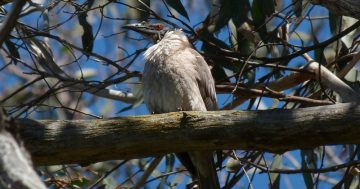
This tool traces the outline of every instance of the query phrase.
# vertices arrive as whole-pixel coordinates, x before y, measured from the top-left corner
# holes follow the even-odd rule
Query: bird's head
[[[145,37],[150,39],[155,42],[159,40],[164,36],[166,32],[170,31],[170,28],[167,27],[162,24],[158,23],[149,23],[145,21],[143,21],[143,22],[131,24],[124,25],[122,28],[130,30],[132,30],[141,34]]]

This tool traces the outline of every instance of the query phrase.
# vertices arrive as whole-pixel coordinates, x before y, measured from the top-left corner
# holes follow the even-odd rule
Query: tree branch
[[[32,155],[36,165],[44,165],[78,163],[83,164],[113,159],[126,159],[160,155],[168,153],[198,150],[233,149],[237,148],[245,150],[263,150],[271,152],[283,152],[288,150],[312,148],[321,145],[328,145],[354,143],[360,143],[360,129],[359,125],[360,119],[360,106],[353,104],[339,104],[327,106],[315,107],[292,110],[239,111],[195,112],[178,112],[163,114],[140,116],[122,117],[100,120],[44,120],[38,121],[26,119],[17,120],[17,124],[21,125],[21,135]]]
[[[44,184],[40,179],[37,174],[34,170],[28,152],[24,148],[21,141],[16,140],[15,137],[7,130],[14,130],[16,127],[11,120],[8,120],[4,113],[0,109],[0,188],[26,189],[44,189],[46,188]]]
[[[331,13],[344,16],[349,16],[358,19],[360,19],[360,1],[356,0],[310,0],[311,3],[314,4],[323,6],[327,8]]]
[[[26,1],[24,0],[17,0],[13,2],[12,10],[11,11],[8,15],[3,23],[1,24],[0,29],[0,47],[1,47],[3,42],[8,38],[9,34],[15,25],[18,17],[22,9],[22,8],[26,3]]]

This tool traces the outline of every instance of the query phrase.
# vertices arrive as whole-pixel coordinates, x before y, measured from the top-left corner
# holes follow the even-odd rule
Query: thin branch
[[[138,182],[133,188],[135,189],[139,189],[144,186],[144,183],[145,185],[147,179],[155,169],[158,165],[162,159],[162,156],[158,157],[157,157],[153,160],[145,171],[144,173]]]
[[[16,24],[16,22],[21,11],[23,6],[25,5],[27,1],[25,0],[15,0],[13,3],[12,9],[8,16],[6,17],[5,21],[1,24],[0,31],[0,47],[1,47],[3,43],[9,36],[9,34]]]

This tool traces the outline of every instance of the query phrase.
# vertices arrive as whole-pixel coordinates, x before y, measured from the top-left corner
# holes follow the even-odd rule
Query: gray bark
[[[18,144],[22,142],[18,142],[5,128],[6,123],[3,118],[0,111],[0,188],[7,189],[46,189],[45,185],[43,184],[35,171],[34,171],[30,157],[22,145]],[[14,128],[16,126],[10,125]]]
[[[201,150],[232,149],[237,148],[245,150],[262,150],[281,153],[288,150],[312,148],[320,145],[351,144],[360,144],[360,126],[360,106],[353,104],[338,104],[334,105],[307,108],[292,110],[236,111],[198,112],[180,112],[163,114],[140,116],[120,117],[112,119],[94,120],[41,120],[37,121],[25,119],[16,121],[21,126],[20,133],[33,157],[35,164],[42,165],[77,163],[84,164],[113,159],[126,159],[160,155],[168,153]]]

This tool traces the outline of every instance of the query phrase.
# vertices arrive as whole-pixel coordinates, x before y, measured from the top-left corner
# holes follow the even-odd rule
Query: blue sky
[[[127,52],[131,54],[138,49],[152,44],[145,40],[139,41],[124,39],[124,35],[116,35],[109,37],[107,36],[113,33],[122,33],[121,26],[124,22],[123,21],[113,22],[104,21],[99,34],[96,39],[93,51],[99,54],[107,56],[114,60],[127,54],[119,50],[118,46],[126,47]],[[86,109],[93,114],[102,115],[106,117],[136,115],[148,114],[145,105],[141,105],[125,112],[117,113],[128,105],[124,103],[106,99],[98,99]],[[205,6],[205,2],[201,1],[188,1],[184,5],[190,17],[190,22],[180,16],[179,18],[192,26],[194,26],[205,19],[209,11],[209,7]],[[83,57],[79,60],[81,67],[96,70],[97,76],[90,78],[100,80],[105,78],[112,72],[111,67],[101,64],[94,60]],[[281,180],[281,188],[305,188],[302,175],[298,174],[295,175],[285,175]],[[268,183],[268,174],[257,174],[251,184],[254,189],[265,188]],[[38,14],[33,14],[22,19],[22,21],[35,27],[41,27],[42,16]],[[0,87],[1,91],[20,81],[14,76],[8,75],[6,76],[0,76],[0,80],[3,84]],[[61,28],[67,31],[73,29],[74,35],[79,36],[79,28],[76,23],[78,19],[74,18],[54,33],[61,32]],[[331,37],[327,21],[324,21],[321,31],[317,37],[319,41],[323,41]],[[138,81],[133,80],[126,84],[121,84],[110,86],[114,89],[132,91]],[[62,60],[61,53],[64,50],[59,43],[51,42],[54,53],[55,60]],[[315,6],[310,16],[328,16],[327,10],[319,6]],[[129,70],[135,70],[142,71],[144,62],[141,54]],[[159,14],[166,17],[167,12],[164,6],[157,6],[163,3],[159,2],[152,4],[152,8]],[[298,27],[297,32],[310,34],[310,22],[304,21]],[[217,34],[218,38],[229,44],[229,35],[226,27]],[[93,31],[96,32],[99,25],[99,18],[90,14],[89,19],[93,25]],[[218,95],[219,105],[222,106],[232,98],[231,95]],[[300,56],[291,61],[289,65],[298,67],[306,63]],[[270,107],[274,101],[267,98],[262,98],[261,107],[265,109]],[[248,188],[248,182],[245,176],[238,184],[244,188]],[[293,163],[284,157],[283,166],[293,168]],[[299,162],[300,151],[294,151],[289,153]],[[119,5],[118,6],[120,16],[126,13],[126,7]],[[301,41],[295,38],[291,38],[290,43],[296,45],[301,45]],[[70,41],[81,47],[80,36]],[[324,182],[320,182],[319,188],[328,188],[331,186]],[[261,68],[257,77],[259,77],[264,74],[269,70]],[[91,99],[94,96],[84,93],[83,98]],[[71,14],[65,15],[60,17],[61,21],[67,19]],[[248,103],[245,103],[237,109],[246,109]],[[270,160],[273,158],[272,154],[266,154],[266,159]],[[140,36],[131,32],[129,36],[140,38]],[[292,2],[289,0],[285,0],[285,6]],[[200,49],[201,44],[199,41],[195,46]],[[117,181],[121,182],[124,177],[119,177]],[[113,23],[117,24],[119,28],[113,27]],[[118,173],[123,173],[124,169],[120,169]],[[155,186],[158,182],[153,182],[151,186]],[[5,64],[1,59],[0,66]],[[308,53],[313,57],[313,52]],[[108,15],[112,15],[110,9]],[[316,24],[321,21],[313,21]],[[126,62],[120,62],[120,64],[126,64]],[[164,169],[163,165],[160,169]],[[288,183],[292,183],[290,187]]]

